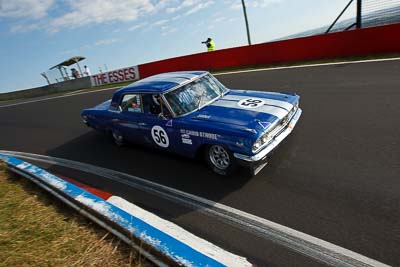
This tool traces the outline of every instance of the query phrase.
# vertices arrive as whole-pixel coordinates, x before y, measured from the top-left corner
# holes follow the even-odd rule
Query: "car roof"
[[[135,82],[119,90],[118,93],[134,92],[149,93],[163,93],[173,88],[186,83],[191,80],[195,79],[209,72],[206,71],[180,71],[178,72],[170,72],[154,75]]]

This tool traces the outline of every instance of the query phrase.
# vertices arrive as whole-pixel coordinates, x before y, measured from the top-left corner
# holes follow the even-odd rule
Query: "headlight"
[[[253,151],[254,151],[258,150],[261,146],[262,145],[262,141],[261,138],[259,139],[253,144],[253,149],[252,147]]]
[[[86,124],[88,121],[88,119],[86,115],[83,115],[82,117],[82,121]]]
[[[253,152],[257,151],[259,148],[268,143],[271,139],[268,134],[269,133],[266,133],[262,136],[254,143],[252,148]]]

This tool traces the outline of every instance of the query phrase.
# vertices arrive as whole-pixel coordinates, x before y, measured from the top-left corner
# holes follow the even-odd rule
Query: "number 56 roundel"
[[[245,98],[247,99],[243,99],[238,102],[238,105],[245,108],[251,108],[249,109],[256,108],[263,106],[265,103],[265,101],[261,99],[253,98]]]
[[[151,134],[154,141],[157,145],[161,147],[166,148],[169,146],[169,140],[168,136],[166,132],[162,127],[158,126],[153,126],[151,130]]]

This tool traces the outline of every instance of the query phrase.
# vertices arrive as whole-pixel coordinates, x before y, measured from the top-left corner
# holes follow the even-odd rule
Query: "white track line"
[[[94,90],[85,92],[75,93],[68,93],[64,95],[52,97],[50,97],[42,99],[33,100],[22,102],[11,104],[5,105],[1,105],[0,103],[0,108],[2,108],[16,106],[31,103],[40,102],[55,99],[69,97],[86,94],[95,93],[110,90],[121,88],[121,86],[117,86],[119,87],[105,88],[107,89]],[[82,91],[81,89],[80,91]]]
[[[314,67],[323,66],[330,66],[337,65],[352,64],[367,63],[380,62],[393,61],[400,60],[400,56],[395,58],[379,59],[363,60],[351,61],[347,61],[328,63],[309,64],[301,65],[290,66],[276,67],[266,68],[250,70],[236,71],[227,72],[212,74],[215,76],[230,74],[234,74],[252,72],[268,71],[277,70],[291,69],[302,68]]]
[[[215,217],[228,224],[238,227],[243,230],[256,235],[267,240],[274,242],[299,253],[324,263],[335,266],[383,266],[387,267],[388,265],[357,253],[312,236],[237,209],[172,188],[159,184],[134,176],[89,164],[47,156],[21,152],[0,150],[0,153],[35,161],[62,166],[88,173],[91,173],[108,179],[158,196],[196,209],[204,214]]]

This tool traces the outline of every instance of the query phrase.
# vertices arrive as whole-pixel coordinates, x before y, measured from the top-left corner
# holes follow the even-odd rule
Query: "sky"
[[[102,71],[111,70],[178,56],[204,52],[207,48],[201,42],[210,37],[216,42],[216,49],[220,49],[248,45],[241,0],[57,0],[0,0],[0,93],[31,88],[46,85],[46,81],[40,74],[55,65],[73,56],[83,56],[87,59],[81,63],[90,67],[92,74]],[[303,31],[330,24],[349,1],[345,0],[245,0],[252,42],[253,44],[266,42]],[[343,19],[355,16],[353,5],[344,15]]]

